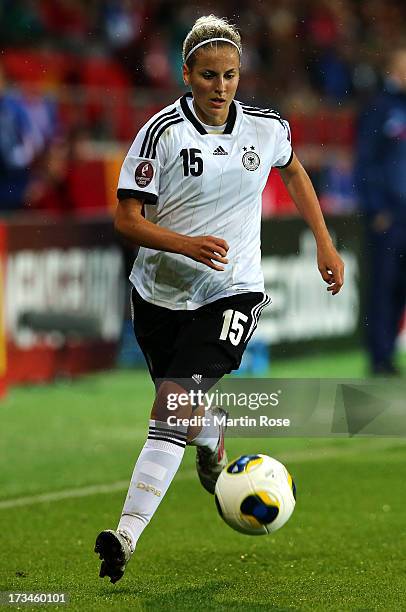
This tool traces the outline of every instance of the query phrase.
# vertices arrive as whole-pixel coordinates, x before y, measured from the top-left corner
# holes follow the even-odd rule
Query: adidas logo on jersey
[[[228,152],[224,150],[222,146],[218,146],[213,152],[213,155],[228,155]]]
[[[200,374],[196,374],[192,375],[192,378],[196,384],[200,384],[202,380],[202,375]]]

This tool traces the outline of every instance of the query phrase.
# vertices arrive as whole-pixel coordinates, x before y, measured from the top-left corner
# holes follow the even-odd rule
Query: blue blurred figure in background
[[[394,361],[396,342],[405,309],[406,299],[406,46],[393,51],[390,56],[383,89],[360,118],[358,137],[356,178],[360,202],[364,212],[367,228],[367,247],[370,270],[370,286],[368,295],[366,316],[368,348],[372,375],[390,375],[399,373]]]
[[[35,148],[32,136],[32,129],[29,114],[20,96],[7,88],[3,70],[0,64],[0,211],[10,211],[21,209],[24,204],[24,197],[28,184],[30,173],[29,166],[35,156]]]

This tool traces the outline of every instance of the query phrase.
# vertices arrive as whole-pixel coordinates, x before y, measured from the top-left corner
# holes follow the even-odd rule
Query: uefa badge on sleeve
[[[135,181],[138,187],[143,188],[147,187],[151,182],[153,178],[154,174],[154,170],[152,164],[149,162],[141,162],[135,170]]]

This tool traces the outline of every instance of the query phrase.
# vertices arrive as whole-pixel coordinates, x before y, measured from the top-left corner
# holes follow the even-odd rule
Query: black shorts
[[[135,335],[144,355],[153,381],[164,379],[191,379],[195,376],[196,388],[209,388],[224,375],[239,367],[246,346],[256,328],[261,312],[270,302],[270,298],[262,292],[243,293],[214,301],[195,310],[172,310],[149,303],[142,298],[134,287],[132,291],[133,321]]]

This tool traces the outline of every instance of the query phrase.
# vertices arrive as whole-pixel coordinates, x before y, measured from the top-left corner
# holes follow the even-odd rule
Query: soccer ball
[[[215,489],[215,500],[218,512],[224,521],[231,527],[240,532],[251,535],[265,535],[274,532],[282,527],[288,520],[292,514],[295,507],[296,497],[296,488],[291,476],[283,464],[271,457],[263,454],[243,455],[230,463],[223,469],[217,481]]]

